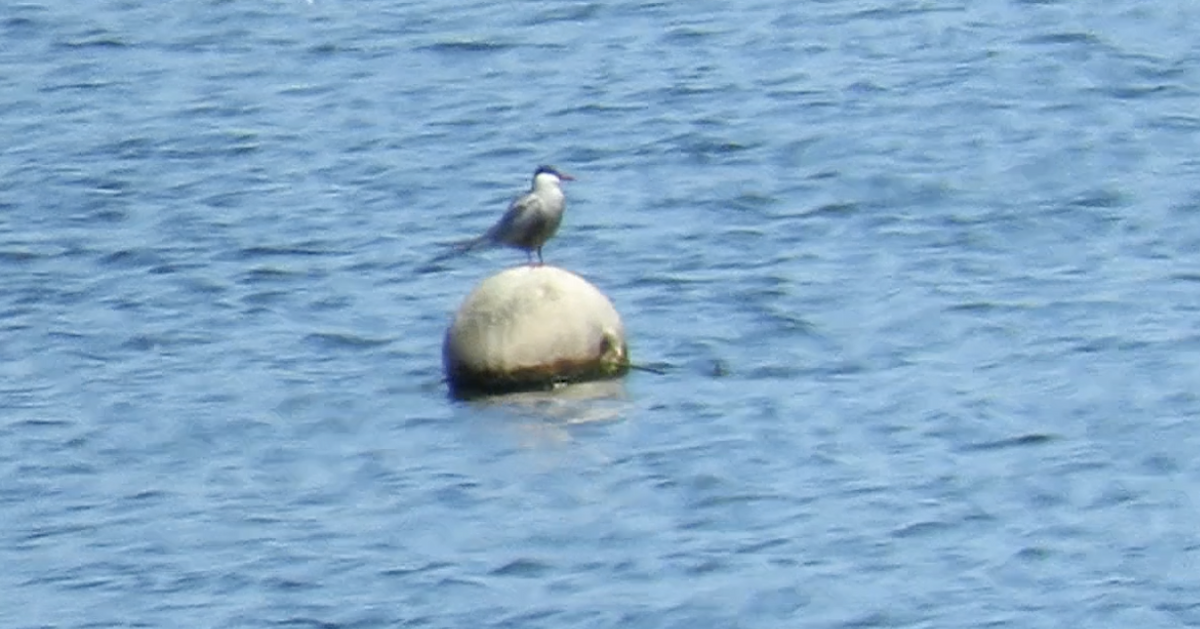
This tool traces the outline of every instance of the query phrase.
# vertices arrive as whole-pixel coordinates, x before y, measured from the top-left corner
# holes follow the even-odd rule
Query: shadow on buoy
[[[506,393],[552,389],[564,384],[617,378],[628,372],[630,365],[623,325],[610,300],[594,286],[576,274],[556,267],[542,265],[509,268],[485,279],[469,294],[459,308],[446,334],[443,346],[443,367],[452,396],[463,399]]]

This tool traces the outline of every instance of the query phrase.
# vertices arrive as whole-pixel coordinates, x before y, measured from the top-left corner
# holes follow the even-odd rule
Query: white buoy
[[[559,384],[618,377],[629,369],[629,360],[622,322],[610,300],[594,286],[579,276],[559,268],[541,265],[510,268],[484,280],[464,300],[446,334],[443,349],[444,370],[452,391],[461,396],[545,388]]]

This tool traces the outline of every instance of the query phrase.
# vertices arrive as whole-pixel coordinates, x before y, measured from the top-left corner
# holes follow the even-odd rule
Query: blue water
[[[1200,4],[1130,0],[611,2],[312,0],[28,2],[0,6],[0,624],[4,627],[665,627],[1172,627],[1200,625],[1200,143]],[[565,225],[544,251],[548,261],[583,274],[611,297],[625,320],[633,359],[667,373],[634,372],[614,390],[459,404],[440,381],[440,339],[456,306],[477,281],[525,257],[504,249],[457,259],[437,273],[416,272],[447,243],[482,232],[543,161],[575,173]]]

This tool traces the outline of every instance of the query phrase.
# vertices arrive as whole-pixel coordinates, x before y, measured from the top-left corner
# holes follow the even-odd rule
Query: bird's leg
[[[531,250],[526,250],[527,256],[527,262],[529,266],[534,266],[533,259],[533,251]]]
[[[540,266],[544,265],[544,262],[542,256],[541,248],[540,246],[536,248],[538,260],[538,266]]]

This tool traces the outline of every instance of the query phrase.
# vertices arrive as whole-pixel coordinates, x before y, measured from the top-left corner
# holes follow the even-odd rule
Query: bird
[[[533,265],[533,254],[537,254],[537,265],[543,264],[542,247],[556,233],[562,220],[566,204],[565,196],[560,184],[564,181],[574,180],[574,177],[550,165],[542,165],[537,167],[533,175],[530,190],[512,201],[499,221],[479,237],[453,245],[450,250],[435,258],[434,263],[475,249],[497,246],[506,246],[525,250],[529,264]]]

